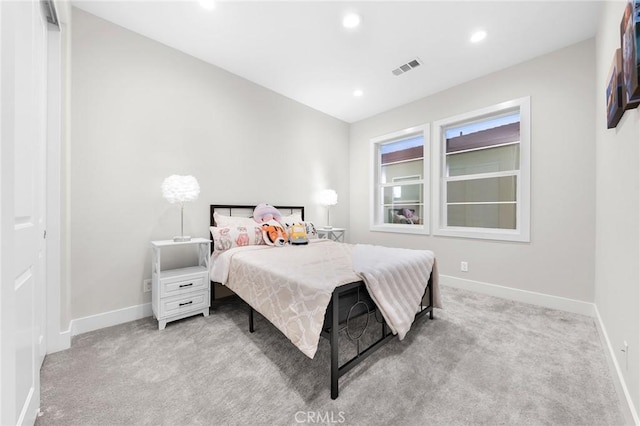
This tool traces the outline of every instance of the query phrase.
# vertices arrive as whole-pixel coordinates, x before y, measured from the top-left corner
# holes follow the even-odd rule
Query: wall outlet
[[[143,282],[143,291],[146,292],[151,292],[152,284],[152,280],[150,279],[144,279]]]
[[[462,261],[460,265],[460,270],[463,272],[468,272],[468,262],[464,261]]]

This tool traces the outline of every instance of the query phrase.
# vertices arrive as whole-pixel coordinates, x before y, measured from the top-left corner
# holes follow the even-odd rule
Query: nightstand
[[[151,241],[152,259],[152,310],[159,324],[159,330],[163,330],[168,322],[202,313],[205,317],[209,315],[210,299],[209,263],[210,249],[210,240],[202,238],[194,238],[189,241],[177,242],[171,240]],[[192,246],[197,245],[198,257],[198,266],[166,270],[162,270],[161,252],[162,248]]]
[[[338,242],[344,242],[345,233],[346,229],[344,228],[334,228],[326,229],[328,228],[316,228],[317,233],[319,238],[328,239]]]

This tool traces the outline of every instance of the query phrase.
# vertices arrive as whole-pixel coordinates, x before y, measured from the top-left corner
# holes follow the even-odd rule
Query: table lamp
[[[180,203],[181,213],[181,235],[173,238],[173,241],[178,242],[190,241],[192,237],[184,235],[183,224],[184,203],[197,200],[200,192],[200,188],[196,179],[192,176],[187,176],[171,175],[164,180],[161,187],[163,197],[172,204]]]
[[[330,207],[336,205],[338,200],[336,191],[332,189],[321,190],[318,197],[319,203],[327,208],[327,221],[325,229],[332,229],[332,226],[330,224]]]

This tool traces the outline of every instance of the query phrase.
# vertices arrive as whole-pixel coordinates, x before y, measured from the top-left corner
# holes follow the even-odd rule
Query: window
[[[379,231],[417,233],[428,233],[429,229],[429,151],[429,125],[424,125],[404,130],[372,139],[371,151],[373,170],[371,181],[371,200],[373,206],[370,220],[371,230]]]
[[[435,122],[435,136],[437,143],[434,147],[434,178],[438,181],[434,191],[434,219],[436,226],[433,234],[451,236],[516,241],[529,241],[529,213],[530,101],[527,97]]]

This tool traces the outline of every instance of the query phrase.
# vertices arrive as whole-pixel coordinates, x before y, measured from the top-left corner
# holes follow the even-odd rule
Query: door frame
[[[66,35],[66,28],[59,23],[55,27],[50,22],[49,26],[47,47],[48,55],[47,78],[47,142],[46,165],[46,214],[47,228],[46,249],[47,253],[46,272],[47,285],[46,298],[46,352],[51,353],[70,348],[70,330],[62,330],[61,306],[62,302],[61,296],[63,253],[62,233],[63,227],[62,205],[63,193],[62,152],[64,128],[63,124],[64,98],[64,71],[63,53],[64,45],[63,40]],[[55,2],[51,2],[55,11]]]
[[[5,287],[11,289],[15,278],[13,268],[15,263],[14,248],[14,186],[13,181],[15,165],[14,160],[14,113],[13,108],[2,108],[6,104],[12,104],[15,97],[13,71],[14,63],[6,63],[5,58],[14,58],[14,39],[13,24],[5,9],[6,5],[0,1],[0,61],[0,99],[6,102],[0,101],[0,174],[0,208],[0,384],[14,381],[13,371],[15,367],[16,353],[16,345],[13,336],[15,328],[15,296],[13,291],[5,291]],[[0,386],[0,424],[11,424],[16,422],[15,414],[16,398],[15,393],[4,386]]]

